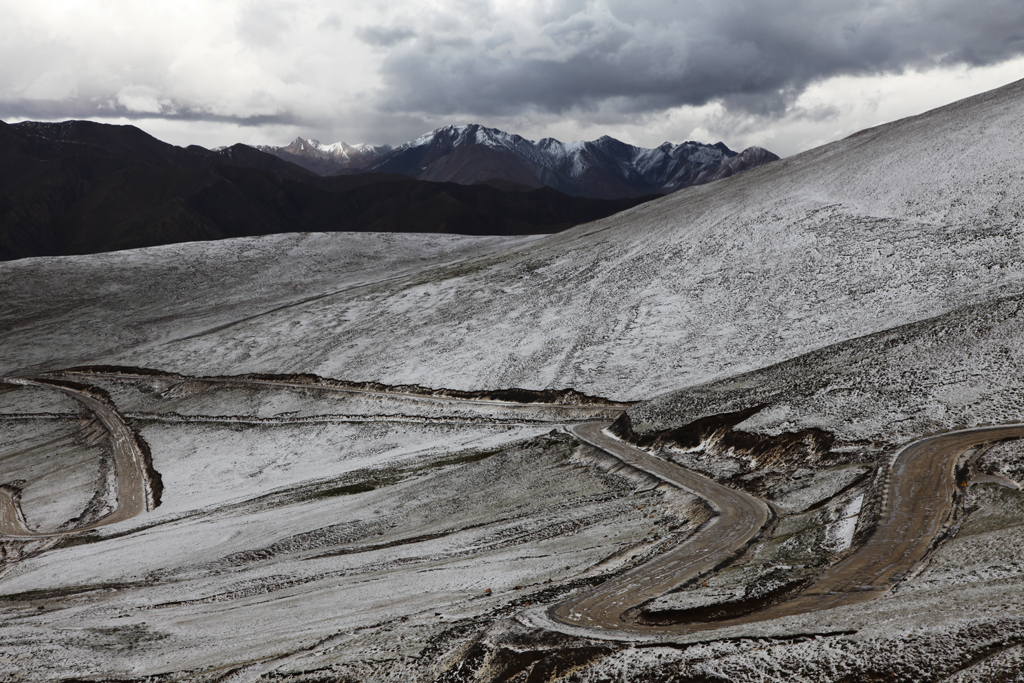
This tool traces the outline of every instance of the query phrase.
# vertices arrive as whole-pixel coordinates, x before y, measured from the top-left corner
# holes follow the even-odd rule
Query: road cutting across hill
[[[56,531],[34,531],[29,528],[14,492],[0,488],[0,537],[30,539],[63,536],[93,529],[131,519],[153,506],[152,491],[144,458],[134,434],[121,415],[110,405],[76,389],[47,381],[41,377],[9,377],[1,380],[8,383],[57,389],[82,403],[100,419],[110,434],[116,470],[117,508],[99,520],[73,529]],[[611,418],[618,416],[626,406],[622,404],[526,403],[499,400],[427,395],[401,391],[389,391],[274,379],[244,378],[202,378],[197,381],[217,384],[322,391],[351,394],[366,394],[432,404],[462,404],[511,410],[515,413],[539,417],[541,411],[554,411],[559,414],[559,422]],[[52,374],[78,376],[146,380],[158,375],[71,370]],[[174,416],[182,421],[188,421],[191,416]],[[405,416],[392,416],[396,420],[409,419]],[[219,421],[233,421],[220,416]],[[180,378],[184,381],[197,378]]]
[[[556,622],[603,631],[618,630],[627,625],[624,615],[634,607],[660,595],[694,577],[709,572],[730,559],[758,535],[771,516],[770,508],[764,501],[747,493],[733,489],[607,435],[603,431],[607,423],[589,423],[575,427],[570,430],[582,440],[610,453],[626,464],[638,468],[673,486],[691,491],[705,499],[718,513],[683,544],[612,581],[602,584],[599,588],[553,607],[548,613]]]
[[[100,420],[109,433],[115,466],[117,493],[117,505],[114,510],[95,522],[70,530],[39,532],[29,529],[18,502],[10,492],[0,489],[0,536],[21,539],[35,539],[69,535],[121,522],[132,518],[149,509],[153,502],[144,456],[132,430],[113,407],[85,392],[68,387],[25,378],[6,379],[8,383],[56,389],[80,402]]]
[[[572,428],[581,439],[669,483],[703,496],[720,514],[674,550],[599,586],[526,618],[533,624],[570,633],[614,640],[640,640],[712,630],[859,603],[880,596],[913,571],[932,548],[950,516],[956,484],[955,469],[960,455],[974,446],[1002,439],[1024,437],[1024,424],[967,429],[924,438],[904,446],[893,458],[882,518],[874,534],[860,549],[830,568],[792,598],[763,610],[725,620],[672,624],[648,624],[637,622],[636,615],[641,604],[713,569],[728,560],[756,536],[767,520],[767,505],[755,497],[730,489],[604,434],[602,428],[607,425],[593,423]]]
[[[730,619],[675,624],[645,623],[639,620],[643,604],[734,559],[761,534],[773,515],[770,506],[759,498],[721,484],[606,434],[607,423],[588,422],[568,428],[581,440],[666,483],[704,498],[717,514],[681,545],[608,582],[528,617],[531,623],[558,630],[616,640],[645,639],[702,631],[772,619],[863,602],[885,593],[911,572],[933,547],[951,513],[956,485],[955,468],[960,455],[973,446],[1002,439],[1024,437],[1024,423],[956,431],[914,441],[897,452],[891,466],[882,517],[876,531],[862,547],[826,571],[797,594],[771,607]],[[85,526],[70,530],[43,532],[29,529],[14,495],[0,488],[0,532],[4,537],[27,539],[62,536],[121,522],[147,511],[153,502],[144,455],[134,433],[114,407],[82,390],[41,380],[18,378],[7,382],[57,389],[77,400],[95,414],[111,435],[116,472],[118,506],[110,514]],[[320,389],[297,382],[266,380],[222,380],[228,382]],[[492,402],[450,397],[430,397],[426,400],[479,404]],[[493,402],[530,409],[550,409],[553,405]]]
[[[128,372],[109,372],[78,370],[66,370],[55,374],[97,378],[146,380],[172,378],[182,382],[191,381],[229,386],[248,386],[292,389],[347,394],[361,394],[413,402],[446,405],[454,404],[505,409],[520,413],[534,414],[543,409],[562,413],[561,419],[582,420],[616,419],[631,403],[549,403],[541,401],[527,403],[489,398],[474,398],[418,393],[397,389],[391,390],[366,388],[355,386],[340,386],[335,384],[246,377],[180,377],[139,374]]]

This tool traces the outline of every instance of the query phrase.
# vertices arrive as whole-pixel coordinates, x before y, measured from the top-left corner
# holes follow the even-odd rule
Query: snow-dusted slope
[[[1022,422],[1024,413],[1024,295],[1017,295],[969,306],[936,317],[846,341],[748,373],[668,393],[633,406],[629,411],[632,430],[639,433],[677,428],[706,416],[737,412],[757,406],[765,406],[738,426],[740,430],[774,435],[810,429],[826,430],[835,437],[834,451],[892,452],[901,444],[927,434],[980,425]]]
[[[838,341],[940,314],[956,307],[1024,289],[1024,225],[1024,134],[1021,130],[1023,81],[921,116],[892,123],[718,183],[692,188],[601,221],[507,250],[407,278],[350,290],[247,319],[226,315],[206,334],[103,354],[103,359],[201,373],[312,371],[329,376],[465,388],[571,386],[586,392],[621,398],[639,398],[775,362]],[[131,309],[120,312],[121,320],[132,320]],[[113,267],[102,278],[121,277]]]
[[[505,245],[536,239],[381,233],[292,233],[198,243],[180,244],[84,256],[32,258],[0,263],[0,375],[23,369],[67,367],[100,355],[114,354],[142,343],[158,342],[198,333],[229,321],[250,317],[318,295],[354,288],[488,252]]]

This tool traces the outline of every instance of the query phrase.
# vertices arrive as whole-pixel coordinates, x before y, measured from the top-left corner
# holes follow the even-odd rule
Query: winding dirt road
[[[628,625],[622,616],[634,607],[655,597],[694,577],[708,572],[731,558],[757,536],[770,517],[770,510],[765,502],[744,492],[729,488],[699,474],[692,472],[607,435],[602,430],[608,425],[604,423],[589,423],[575,427],[570,430],[582,440],[610,453],[625,463],[642,470],[673,486],[688,490],[706,499],[718,514],[681,545],[612,581],[602,584],[599,588],[555,606],[548,611],[553,620],[566,624],[604,631],[617,631]]]
[[[882,518],[874,534],[860,549],[827,570],[795,596],[766,609],[732,619],[668,625],[639,623],[635,617],[646,602],[733,559],[760,534],[773,514],[765,500],[731,488],[605,434],[606,423],[589,422],[569,428],[578,438],[665,482],[703,497],[718,514],[678,547],[612,580],[530,617],[533,623],[546,628],[614,640],[660,637],[715,629],[859,603],[883,594],[914,570],[934,546],[951,514],[956,485],[955,468],[960,455],[973,446],[1002,439],[1024,437],[1024,424],[968,429],[920,439],[903,447],[893,459]],[[99,418],[110,433],[116,470],[117,506],[113,512],[88,525],[67,531],[36,532],[29,529],[13,495],[0,489],[0,535],[28,539],[62,536],[125,521],[151,508],[152,495],[143,454],[132,431],[114,408],[84,392],[46,382],[18,378],[7,382],[57,389],[82,403]],[[582,407],[414,396],[418,399],[459,403],[498,403],[530,409],[578,409]],[[225,382],[325,389],[318,386],[270,380],[220,380]],[[587,407],[595,412],[613,410],[611,406]],[[354,390],[330,387],[334,390],[349,392]],[[357,393],[380,393],[357,389]]]
[[[115,510],[93,523],[70,530],[45,532],[36,532],[29,529],[18,503],[9,492],[0,489],[0,536],[24,539],[35,539],[69,535],[128,520],[146,511],[152,505],[151,494],[144,457],[131,429],[111,406],[83,392],[70,388],[22,378],[5,380],[9,383],[41,387],[58,390],[78,401],[95,414],[109,432],[115,465],[117,492],[117,506]]]
[[[764,503],[748,494],[729,489],[604,434],[602,424],[586,424],[573,429],[580,438],[668,482],[703,496],[721,512],[719,517],[670,553],[547,610],[545,615],[535,615],[534,621],[547,628],[607,639],[631,639],[689,633],[761,621],[859,603],[880,596],[913,571],[933,547],[951,513],[956,486],[955,469],[959,456],[973,446],[1002,439],[1024,437],[1024,425],[1018,424],[962,430],[921,439],[904,446],[893,458],[884,512],[876,532],[862,548],[830,568],[794,597],[762,611],[727,620],[665,625],[638,624],[631,615],[644,602],[710,570],[733,555],[756,536],[766,520]]]
[[[132,431],[118,412],[105,403],[72,388],[21,377],[11,377],[0,380],[8,383],[57,389],[82,403],[100,419],[110,434],[115,462],[117,489],[117,506],[114,511],[93,523],[70,530],[39,532],[29,529],[19,503],[11,492],[0,489],[0,537],[31,539],[63,536],[93,529],[127,520],[153,507],[152,492],[143,456]],[[624,409],[625,405],[534,403],[519,403],[499,400],[423,395],[396,391],[392,392],[270,379],[222,378],[202,378],[204,382],[234,385],[248,385],[371,395],[438,404],[469,404],[503,409],[535,416],[542,411],[561,413],[559,420],[614,418]],[[73,371],[65,371],[58,374],[113,378],[152,379],[151,375]],[[188,417],[178,417],[185,422]]]

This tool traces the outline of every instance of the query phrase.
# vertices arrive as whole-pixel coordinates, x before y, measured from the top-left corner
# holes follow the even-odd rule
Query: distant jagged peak
[[[455,125],[451,124],[436,128],[396,148],[396,150],[406,150],[432,144],[442,139],[457,147],[472,144],[483,144],[488,146],[515,149],[529,148],[544,153],[554,152],[561,155],[573,155],[581,153],[589,148],[615,152],[617,156],[639,158],[647,154],[658,152],[678,155],[681,150],[707,149],[709,158],[716,156],[715,150],[721,153],[722,160],[737,155],[723,142],[710,144],[693,141],[678,143],[667,141],[654,148],[639,147],[622,141],[609,135],[603,135],[591,141],[577,140],[564,142],[554,137],[545,137],[535,141],[513,133],[475,123]]]
[[[258,149],[278,155],[322,175],[348,169],[393,173],[439,182],[474,184],[486,178],[495,178],[533,187],[548,186],[571,195],[612,199],[672,192],[710,177],[723,177],[771,159],[766,155],[747,154],[743,161],[718,168],[739,155],[722,142],[712,144],[690,141],[675,143],[667,141],[654,148],[640,147],[605,134],[591,141],[578,140],[565,142],[549,136],[536,141],[476,122],[439,126],[395,148],[342,142],[326,145],[315,139],[298,137],[286,147],[262,147]]]
[[[746,148],[738,153],[734,153],[722,165],[735,165],[745,164],[751,166],[778,160],[781,158],[772,152],[762,147],[754,145]]]
[[[362,152],[385,153],[393,150],[393,147],[387,144],[379,145],[374,145],[367,143],[357,143],[352,145],[347,145],[350,149]],[[347,143],[341,142],[335,144],[340,145],[344,145]]]
[[[383,154],[392,150],[390,145],[381,145],[377,146],[365,143],[351,144],[341,141],[329,144],[325,144],[316,139],[297,136],[293,141],[284,147],[266,146],[256,146],[262,151],[273,153],[281,151],[294,155],[306,157],[329,158],[338,161],[347,161],[354,157]]]
[[[498,150],[506,150],[535,155],[551,156],[564,159],[585,154],[590,150],[598,150],[618,158],[637,161],[662,154],[675,158],[684,155],[688,157],[699,156],[703,162],[722,161],[737,155],[721,141],[712,145],[695,141],[676,143],[667,141],[654,148],[639,147],[622,141],[609,135],[603,135],[591,141],[577,140],[564,142],[550,136],[534,141],[513,133],[476,123],[450,124],[433,129],[395,148],[388,145],[350,144],[343,141],[325,144],[313,138],[296,137],[289,145],[282,147],[258,146],[263,151],[281,151],[300,156],[328,158],[341,162],[349,162],[354,156],[364,159],[383,155],[393,151],[404,151],[442,143],[455,148],[472,145],[482,145]]]
[[[324,145],[318,140],[310,138],[307,139],[300,136],[282,149],[294,154],[321,154],[332,155],[338,151],[345,151],[347,145],[342,142],[327,147],[334,149],[326,149]]]
[[[497,148],[515,148],[525,144],[533,145],[532,141],[526,140],[519,135],[508,133],[499,129],[487,127],[480,124],[473,123],[458,125],[451,124],[437,128],[418,137],[396,148],[400,150],[406,150],[433,144],[441,139],[457,147],[472,144],[480,144]]]
[[[724,142],[720,141],[711,146],[720,150],[728,157],[732,157],[737,155],[737,152],[731,150]],[[692,144],[701,144],[699,143],[689,143]]]
[[[778,159],[777,155],[762,147],[754,145],[746,148],[739,154],[766,154],[774,156]]]
[[[402,145],[396,149],[406,149],[426,145],[439,138],[443,138],[457,144],[486,144],[490,142],[496,142],[514,146],[525,144],[538,149],[558,148],[563,149],[576,149],[581,148],[588,143],[584,141],[576,141],[564,142],[552,137],[546,137],[536,141],[527,139],[519,135],[476,123],[457,125],[451,124],[437,128],[418,137]],[[608,136],[604,136],[598,140],[615,140]]]

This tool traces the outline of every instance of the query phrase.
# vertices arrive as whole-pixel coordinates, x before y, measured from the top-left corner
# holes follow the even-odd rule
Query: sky
[[[593,139],[605,134],[648,148],[666,141],[724,142],[736,150],[757,144],[785,157],[877,124],[918,113],[1024,77],[1024,2],[1017,0],[484,0],[0,0],[0,117],[3,121],[84,119],[136,125],[159,138],[179,145],[286,144],[298,135],[323,141],[397,145],[446,124],[480,123],[532,138]]]

